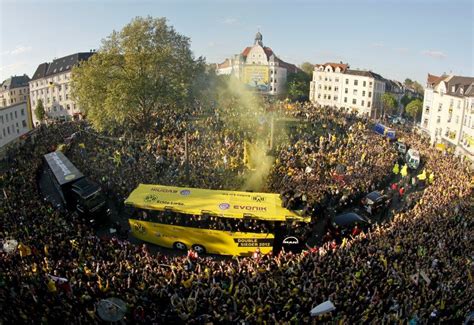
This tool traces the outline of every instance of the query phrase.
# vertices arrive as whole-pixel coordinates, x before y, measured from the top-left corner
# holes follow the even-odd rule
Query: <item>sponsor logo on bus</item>
[[[291,245],[295,245],[299,244],[299,242],[298,238],[297,238],[293,236],[289,236],[291,237],[286,237],[283,241],[282,243],[285,244]]]
[[[157,201],[158,200],[158,196],[157,196],[153,194],[149,194],[145,196],[144,201],[146,203],[152,203]]]
[[[145,234],[146,232],[146,228],[141,224],[140,223],[136,223],[134,226],[135,231],[140,234]]]
[[[71,174],[66,176],[65,177],[66,180],[71,180],[75,178],[75,174]]]
[[[234,205],[233,208],[237,210],[257,211],[267,211],[267,208],[265,207],[250,206],[244,205]]]
[[[186,189],[185,190],[181,190],[180,193],[181,195],[186,196],[190,195],[191,193],[191,191]]]
[[[219,207],[221,210],[226,210],[230,208],[230,204],[228,203],[221,203],[220,202]]]
[[[257,195],[256,196],[252,196],[252,200],[258,202],[263,202],[265,201],[265,197]]]
[[[269,247],[273,246],[273,238],[234,238],[234,242],[236,243],[238,247]]]
[[[157,192],[168,193],[178,193],[178,191],[173,189],[163,188],[151,188],[151,191]]]

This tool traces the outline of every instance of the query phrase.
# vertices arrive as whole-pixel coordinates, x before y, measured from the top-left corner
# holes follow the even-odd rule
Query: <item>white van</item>
[[[420,156],[418,151],[414,149],[409,149],[405,157],[405,160],[407,164],[410,169],[416,169],[419,167],[420,163]]]

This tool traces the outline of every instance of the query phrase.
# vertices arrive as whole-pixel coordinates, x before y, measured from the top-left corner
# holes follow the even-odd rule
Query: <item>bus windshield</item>
[[[100,190],[98,190],[98,191],[84,199],[84,203],[88,210],[90,211],[94,211],[105,203],[105,199],[104,196]]]

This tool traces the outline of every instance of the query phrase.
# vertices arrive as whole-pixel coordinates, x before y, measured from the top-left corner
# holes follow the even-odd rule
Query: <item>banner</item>
[[[311,218],[303,218],[294,212],[282,207],[282,202],[278,194],[231,191],[175,187],[158,185],[140,184],[130,195],[125,201],[125,204],[131,205],[139,208],[164,211],[169,210],[185,214],[189,214],[200,215],[204,213],[231,218],[241,218],[248,216],[254,219],[280,221],[284,221],[290,219],[309,222]]]
[[[269,91],[269,79],[270,71],[268,66],[260,65],[246,65],[244,69],[243,79],[244,83],[261,91]]]

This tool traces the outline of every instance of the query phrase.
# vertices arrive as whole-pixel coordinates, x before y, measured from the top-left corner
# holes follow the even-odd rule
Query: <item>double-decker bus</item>
[[[279,251],[282,247],[295,251],[299,250],[305,245],[309,229],[308,224],[310,219],[282,207],[281,200],[278,194],[260,193],[176,187],[157,185],[140,184],[125,201],[126,206],[131,207],[129,222],[132,233],[138,239],[165,247],[183,250],[192,249],[199,253],[207,253],[224,255],[245,256],[253,254],[258,248],[262,254]]]

